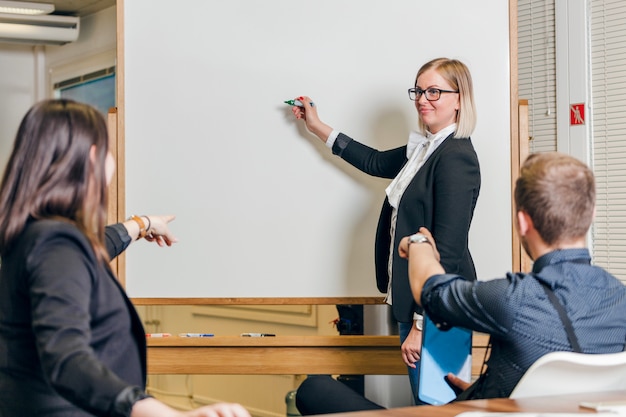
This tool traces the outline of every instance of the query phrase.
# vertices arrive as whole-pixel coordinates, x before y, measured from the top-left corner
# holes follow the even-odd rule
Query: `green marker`
[[[284,103],[292,106],[296,106],[303,107],[303,103],[299,100],[286,100],[288,101],[284,101]],[[315,103],[311,102],[310,102],[310,106],[313,107]]]

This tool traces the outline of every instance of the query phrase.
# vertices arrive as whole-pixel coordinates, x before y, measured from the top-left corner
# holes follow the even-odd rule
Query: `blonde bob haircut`
[[[476,121],[476,110],[474,101],[473,84],[470,72],[466,65],[459,61],[454,59],[444,58],[438,58],[428,62],[421,67],[418,72],[415,79],[415,86],[417,86],[417,80],[426,71],[433,69],[449,83],[453,90],[459,91],[459,107],[456,118],[456,130],[454,134],[454,138],[469,138],[475,129]],[[424,134],[427,128],[420,119],[418,123],[420,131]]]

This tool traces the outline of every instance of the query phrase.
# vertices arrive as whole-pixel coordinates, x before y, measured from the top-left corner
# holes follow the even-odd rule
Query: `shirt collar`
[[[555,250],[539,257],[533,264],[532,272],[536,274],[540,272],[543,268],[547,266],[565,262],[577,262],[590,264],[591,260],[590,251],[586,248],[577,248],[573,249],[563,249]]]
[[[433,134],[426,130],[426,136],[414,131],[410,132],[407,145],[407,149],[406,153],[407,159],[410,159],[414,151],[422,144],[427,141],[432,141],[435,145],[441,140],[446,138],[450,135],[455,132],[456,128],[456,123],[454,123]]]

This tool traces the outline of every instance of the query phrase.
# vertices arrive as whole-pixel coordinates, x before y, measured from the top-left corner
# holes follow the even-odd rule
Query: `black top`
[[[392,280],[392,307],[396,320],[403,322],[413,321],[413,312],[422,312],[414,301],[410,288],[407,260],[400,258],[397,249],[402,238],[418,231],[420,227],[427,227],[435,238],[441,257],[441,263],[447,273],[458,274],[470,280],[476,280],[475,268],[468,246],[468,235],[481,184],[480,169],[478,159],[470,139],[449,136],[431,154],[408,185],[399,203],[393,247]],[[365,173],[382,178],[395,178],[406,163],[406,146],[386,151],[379,151],[366,146],[340,133],[332,147],[332,152]],[[377,287],[382,292],[387,292],[389,279],[388,267],[391,239],[390,232],[392,208],[385,198],[379,219],[375,244],[375,259]]]
[[[56,220],[40,220],[29,223],[10,251],[3,257],[0,272],[0,415],[5,416],[65,416],[110,415],[118,395],[125,389],[134,386],[141,390],[145,389],[146,373],[146,343],[144,330],[134,308],[108,266],[98,261],[86,237],[72,223]],[[122,224],[106,228],[106,246],[111,257],[115,257],[128,246],[131,240]]]

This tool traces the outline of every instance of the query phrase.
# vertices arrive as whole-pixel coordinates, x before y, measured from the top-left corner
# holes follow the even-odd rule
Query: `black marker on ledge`
[[[273,337],[277,336],[275,334],[265,333],[242,333],[241,336],[244,337]]]

